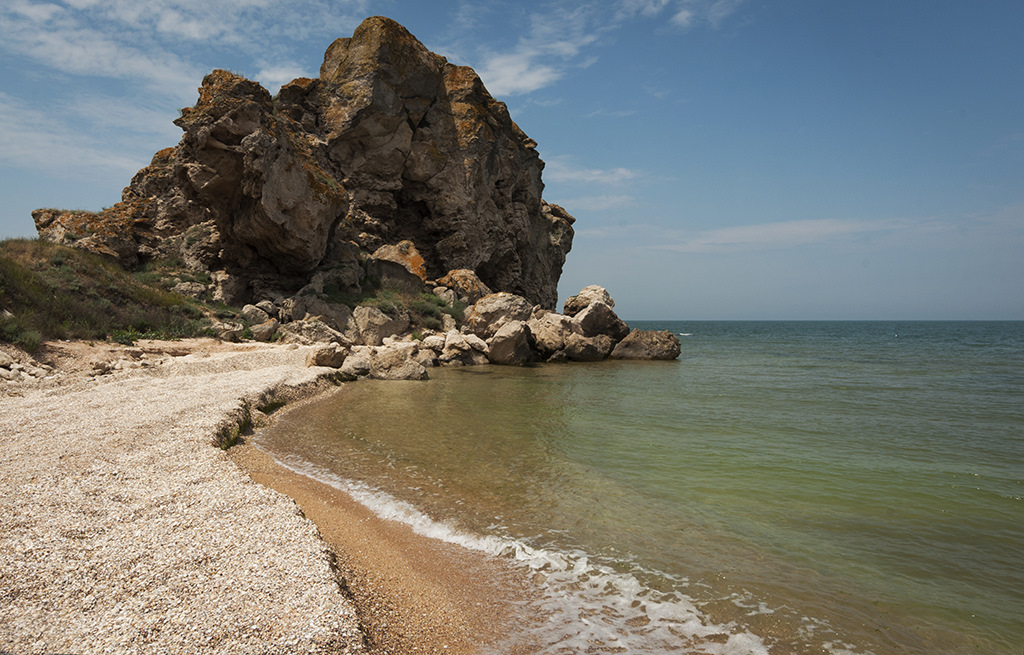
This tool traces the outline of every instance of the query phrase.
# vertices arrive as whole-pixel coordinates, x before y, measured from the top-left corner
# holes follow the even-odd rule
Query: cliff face
[[[472,269],[490,289],[515,293],[551,309],[557,302],[557,282],[573,237],[573,218],[560,207],[543,202],[542,163],[532,142],[511,119],[504,104],[493,99],[472,69],[453,65],[429,51],[401,26],[387,18],[369,17],[350,38],[338,39],[328,48],[318,79],[294,79],[274,98],[257,83],[217,69],[203,80],[198,102],[174,122],[185,131],[179,146],[156,153],[151,165],[138,172],[116,206],[97,214],[40,209],[33,213],[40,236],[117,256],[129,265],[175,249],[191,267],[215,271],[224,298],[241,303],[269,290],[294,293],[316,274],[342,269],[388,245],[411,242],[423,260],[421,276],[431,280],[457,269]],[[350,286],[358,285],[358,275],[351,275]]]

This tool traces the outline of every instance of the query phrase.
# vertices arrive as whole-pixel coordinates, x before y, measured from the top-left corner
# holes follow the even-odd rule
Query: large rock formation
[[[220,298],[236,304],[261,299],[272,291],[288,295],[307,285],[317,272],[334,271],[352,292],[365,280],[365,260],[384,245],[390,262],[400,253],[416,252],[411,270],[431,281],[461,268],[473,272],[488,290],[511,292],[550,309],[557,303],[557,282],[573,237],[573,218],[561,208],[542,201],[541,161],[532,142],[511,119],[505,105],[491,98],[477,74],[430,52],[400,25],[384,17],[366,19],[350,38],[337,39],[328,49],[318,79],[294,79],[274,99],[261,85],[220,69],[204,78],[197,103],[174,122],[185,131],[179,146],[157,152],[150,165],[138,172],[116,206],[98,213],[39,210],[33,213],[40,236],[115,256],[130,266],[160,253],[178,255],[191,267],[214,272]]]

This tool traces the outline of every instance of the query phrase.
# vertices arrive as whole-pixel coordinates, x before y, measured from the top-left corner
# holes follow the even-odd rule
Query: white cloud
[[[142,139],[164,142],[168,145],[176,143],[181,138],[181,130],[172,123],[178,112],[164,105],[147,106],[143,104],[119,103],[111,103],[110,98],[99,96],[78,96],[60,106],[65,117],[82,119],[95,128],[111,130],[126,140],[135,140]]]
[[[41,23],[0,13],[0,37],[4,42],[4,47],[18,52],[52,69],[65,73],[134,80],[149,86],[152,90],[179,97],[193,95],[197,79],[201,78],[200,70],[171,53],[157,49],[147,50],[117,41],[117,34],[104,33],[92,28],[59,20]]]
[[[822,219],[816,219],[737,226],[703,231],[673,244],[653,246],[655,249],[689,253],[728,252],[779,249],[819,242],[860,233],[886,232],[905,229],[917,224],[906,221],[881,221]]]
[[[669,0],[623,0],[620,4],[616,17],[620,19],[634,18],[637,14],[646,17],[652,17],[657,15],[669,4]]]
[[[586,115],[587,118],[601,117],[620,118],[630,117],[639,114],[638,110],[631,109],[627,110],[618,110],[598,109]]]
[[[130,175],[147,163],[118,151],[100,140],[86,135],[69,127],[60,116],[54,116],[53,112],[34,109],[0,92],[0,163],[18,169],[32,168],[79,179],[97,179],[109,174]]]
[[[610,185],[619,184],[639,177],[639,173],[623,167],[608,169],[581,168],[573,165],[564,157],[558,157],[547,161],[543,176],[550,181]]]
[[[280,87],[290,82],[295,79],[308,74],[308,72],[303,70],[298,64],[290,63],[283,63],[262,68],[253,78],[257,81],[271,93],[276,94]]]
[[[674,25],[685,28],[690,26],[692,24],[694,17],[694,13],[688,9],[682,9],[673,15],[671,21]]]
[[[699,23],[706,23],[717,29],[726,19],[737,11],[744,0],[678,0],[672,4],[666,1],[648,0],[626,0],[617,15],[618,19],[631,18],[638,14],[644,17],[650,18],[660,15],[665,8],[672,5],[671,14],[669,22],[677,28],[687,29]]]
[[[738,10],[744,0],[716,0],[709,5],[706,9],[706,17],[713,27],[718,28],[722,22]]]
[[[15,0],[10,7],[11,11],[35,22],[45,22],[50,20],[64,10],[60,6],[48,3],[34,4],[26,2],[22,0]]]
[[[549,85],[561,77],[564,73],[551,66],[537,63],[538,53],[524,51],[501,55],[495,55],[487,59],[478,73],[489,91],[495,96],[512,95],[531,92]]]
[[[635,197],[628,195],[598,195],[594,196],[586,196],[569,199],[556,203],[566,208],[571,213],[578,211],[596,212],[621,210],[625,207],[631,206],[635,201]]]
[[[571,68],[593,65],[594,56],[583,56],[585,49],[598,41],[599,32],[603,29],[594,12],[586,7],[577,7],[570,10],[558,9],[529,16],[529,31],[508,51],[485,51],[479,59],[483,62],[474,66],[488,89],[495,96],[523,94],[541,89],[562,78]],[[455,46],[456,51],[465,49]]]

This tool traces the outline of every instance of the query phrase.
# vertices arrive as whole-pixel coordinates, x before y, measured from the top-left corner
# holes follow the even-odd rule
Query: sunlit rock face
[[[130,265],[173,250],[191,267],[223,272],[222,297],[243,302],[271,288],[288,293],[305,286],[316,272],[356,267],[383,246],[412,247],[422,260],[423,276],[432,281],[454,270],[471,270],[489,290],[511,292],[550,309],[557,303],[557,283],[573,238],[572,218],[563,208],[543,202],[542,163],[531,141],[512,120],[505,105],[492,98],[473,69],[453,65],[427,49],[399,24],[381,16],[366,19],[350,38],[339,39],[328,47],[318,79],[295,79],[273,97],[257,83],[220,69],[203,79],[198,102],[174,122],[185,131],[179,146],[159,152],[123,192],[122,202],[100,213],[39,211],[36,220],[40,236],[113,255]],[[353,285],[359,285],[360,272],[352,269]]]

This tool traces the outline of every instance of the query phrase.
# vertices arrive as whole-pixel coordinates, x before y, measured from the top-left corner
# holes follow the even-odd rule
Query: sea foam
[[[635,576],[595,562],[583,551],[568,552],[532,546],[512,537],[473,534],[444,521],[435,520],[413,505],[365,483],[349,480],[294,455],[274,457],[282,465],[296,473],[312,478],[344,492],[382,518],[407,524],[419,535],[457,545],[492,556],[509,559],[533,572],[542,592],[536,608],[546,618],[542,624],[530,629],[529,635],[514,635],[512,639],[522,638],[562,653],[592,652],[595,647],[604,652],[657,653],[680,651],[713,655],[767,655],[769,651],[761,638],[732,624],[717,624],[701,613],[692,600],[678,591],[665,593],[647,587]]]

